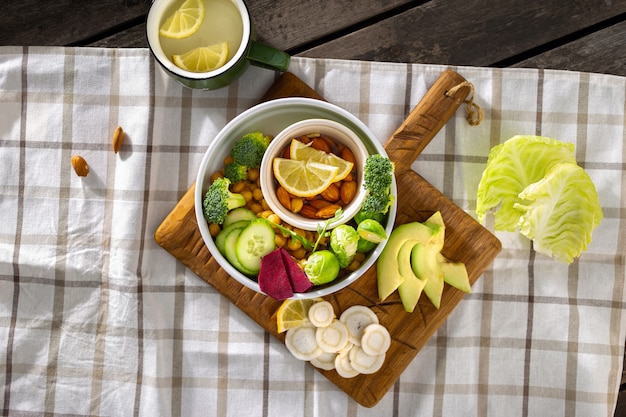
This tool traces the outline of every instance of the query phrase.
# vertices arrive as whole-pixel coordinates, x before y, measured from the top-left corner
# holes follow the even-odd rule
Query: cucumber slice
[[[246,228],[232,228],[227,235],[224,240],[224,255],[229,262],[238,270],[244,274],[249,275],[255,275],[255,272],[249,270],[242,266],[237,257],[235,248],[236,248],[237,241],[242,232]]]
[[[243,221],[235,222],[222,228],[222,229],[215,238],[215,243],[218,249],[221,254],[225,255],[225,247],[224,242],[229,233],[233,230],[238,228],[241,229],[245,228],[249,223],[249,221],[245,221],[241,220]]]
[[[243,207],[239,207],[232,210],[228,213],[223,223],[222,227],[225,228],[234,223],[241,221],[247,221],[249,222],[257,219],[256,214],[247,208]]]
[[[256,274],[260,271],[261,260],[263,256],[275,250],[275,232],[266,219],[257,219],[249,223],[241,232],[237,240],[235,248],[236,255],[239,262],[243,268]]]

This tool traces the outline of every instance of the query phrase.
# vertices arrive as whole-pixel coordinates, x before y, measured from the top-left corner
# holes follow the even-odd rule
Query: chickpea
[[[224,165],[226,165],[234,162],[233,157],[230,155],[229,155],[225,157],[224,161]]]
[[[231,186],[231,192],[236,193],[240,193],[245,189],[246,185],[244,181],[238,181],[240,182],[233,183]]]
[[[269,221],[275,224],[280,225],[282,221],[278,215],[274,213],[272,213],[267,217],[268,221]]]
[[[263,211],[261,204],[257,203],[251,203],[248,208],[254,213],[258,215],[260,213]]]
[[[354,260],[359,262],[361,263],[365,260],[366,256],[366,254],[362,252],[357,252],[355,255]]]
[[[302,248],[302,243],[298,240],[292,237],[293,238],[290,238],[287,244],[287,248],[291,251],[294,251],[298,249]]]
[[[209,231],[211,236],[214,237],[218,235],[221,230],[221,226],[215,223],[210,223],[209,226]]]
[[[361,263],[355,259],[350,263],[346,269],[351,272],[353,272],[357,270],[360,267]]]
[[[248,202],[252,201],[253,197],[253,192],[247,189],[245,189],[241,191],[241,194],[247,202]]]
[[[263,199],[263,195],[261,189],[259,188],[254,188],[252,192],[252,193],[254,200],[259,201],[260,201]]]
[[[260,172],[259,168],[249,168],[247,173],[247,177],[249,181],[255,182],[259,179],[260,173]]]
[[[214,173],[210,176],[210,182],[213,183],[216,179],[221,178],[224,176],[222,171],[218,171]]]
[[[281,234],[277,233],[275,235],[275,243],[277,247],[284,247],[287,243],[287,238]]]
[[[302,259],[304,259],[306,255],[306,250],[302,247],[298,248],[298,249],[291,251],[291,255],[295,258],[299,260]]]

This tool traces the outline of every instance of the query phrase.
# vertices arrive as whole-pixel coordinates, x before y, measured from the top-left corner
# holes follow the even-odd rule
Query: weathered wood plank
[[[0,45],[66,45],[92,38],[101,33],[120,30],[129,24],[133,24],[144,15],[151,1],[147,0],[105,0],[78,2],[69,0],[55,1],[25,0],[3,0],[0,16]],[[32,13],[24,12],[32,9]]]
[[[305,51],[300,55],[310,57],[341,58],[385,61],[487,66],[564,37],[585,28],[626,12],[626,0],[618,0],[608,3],[601,0],[580,0],[553,2],[529,2],[525,0],[511,0],[485,3],[462,0],[433,0],[401,14]],[[620,46],[618,35],[614,40]],[[605,56],[604,60],[614,59]]]
[[[626,76],[626,21],[624,21],[564,45],[511,65],[515,67],[550,68],[577,71],[607,73],[617,75]]]

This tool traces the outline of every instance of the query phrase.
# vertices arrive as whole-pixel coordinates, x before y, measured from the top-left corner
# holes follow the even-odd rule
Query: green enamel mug
[[[195,89],[214,90],[227,86],[240,77],[251,64],[260,67],[284,72],[289,68],[290,56],[285,52],[256,41],[252,22],[246,5],[243,0],[202,0],[205,8],[201,26],[192,34],[181,39],[177,39],[161,35],[160,30],[168,18],[180,8],[192,6],[193,2],[186,0],[154,0],[149,10],[146,23],[146,30],[149,47],[153,56],[163,70],[184,86]],[[213,70],[205,72],[197,72],[182,68],[173,62],[173,55],[181,56],[195,48],[224,42],[228,43],[228,54],[225,64]]]

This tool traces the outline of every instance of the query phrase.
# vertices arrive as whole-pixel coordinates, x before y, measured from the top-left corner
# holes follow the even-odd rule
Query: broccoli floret
[[[242,181],[247,179],[248,168],[245,166],[235,162],[226,164],[225,168],[224,175],[227,178],[232,182],[237,182]]]
[[[203,211],[206,218],[210,222],[222,225],[229,210],[246,205],[246,201],[242,194],[233,193],[229,190],[230,180],[226,178],[217,178],[211,185],[205,194],[203,202]]]
[[[392,182],[394,169],[394,163],[389,159],[379,154],[375,154],[367,157],[364,168],[364,177],[363,175],[364,186],[372,195],[380,195],[389,194]]]
[[[260,132],[257,131],[246,134],[238,141],[234,145],[231,152],[234,162],[249,168],[254,168],[260,166],[264,154],[270,142],[269,136],[264,135]]]
[[[371,213],[377,213],[386,214],[393,201],[393,197],[389,194],[368,194],[365,199],[362,206],[360,211],[366,214]],[[371,215],[367,217],[372,217]]]

